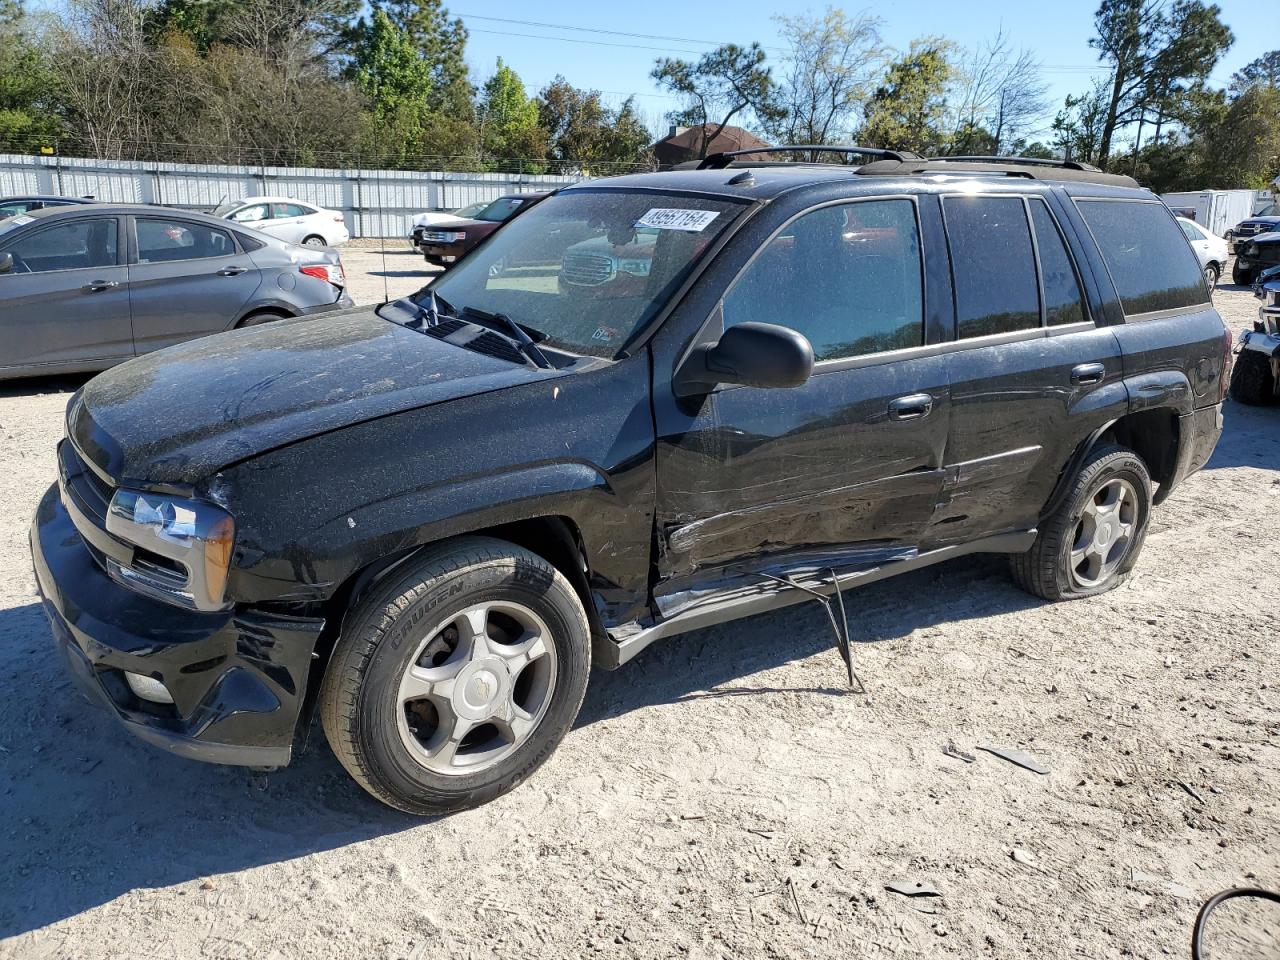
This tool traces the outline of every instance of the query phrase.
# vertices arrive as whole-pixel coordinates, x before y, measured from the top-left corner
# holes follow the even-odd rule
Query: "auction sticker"
[[[700,232],[718,216],[718,212],[692,209],[664,208],[651,208],[635,223],[636,227],[648,227],[656,229],[696,232]]]
[[[35,218],[23,215],[14,216],[11,221],[14,226],[19,226],[34,222]]]

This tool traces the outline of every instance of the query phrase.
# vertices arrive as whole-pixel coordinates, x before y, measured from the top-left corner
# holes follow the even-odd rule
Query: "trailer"
[[[1246,189],[1232,190],[1210,190],[1195,192],[1182,192],[1163,194],[1160,198],[1176,213],[1194,220],[1212,233],[1220,237],[1226,237],[1237,224],[1253,216],[1260,200],[1271,198],[1269,192]]]

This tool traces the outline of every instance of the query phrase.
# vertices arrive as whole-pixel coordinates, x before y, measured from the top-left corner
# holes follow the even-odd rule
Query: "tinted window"
[[[737,281],[724,300],[725,326],[751,321],[777,323],[799,331],[811,341],[817,361],[828,360],[918,346],[924,343],[920,245],[913,203],[905,199],[853,203],[823,208],[796,219],[771,240]]]
[[[1162,202],[1078,200],[1077,204],[1096,241],[1121,300],[1125,313],[1129,315],[1184,307],[1207,302],[1208,294],[1197,260],[1185,239],[1179,236],[1175,220]]]
[[[117,265],[117,224],[115,219],[92,219],[68,222],[22,235],[1,246],[0,252],[8,252],[14,255],[14,273],[94,268]]]
[[[1080,322],[1086,319],[1079,282],[1059,228],[1044,201],[1032,197],[1030,205],[1040,261],[1047,324],[1051,326]]]
[[[230,236],[224,231],[187,221],[140,218],[137,223],[138,258],[140,262],[161,262],[229,256],[236,252]]]
[[[1022,198],[948,197],[943,202],[952,263],[959,338],[964,339],[1040,327],[1040,305],[1030,231]]]

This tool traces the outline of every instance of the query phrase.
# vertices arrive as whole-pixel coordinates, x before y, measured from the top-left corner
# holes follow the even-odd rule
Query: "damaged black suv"
[[[711,157],[700,168],[582,183],[539,203],[414,297],[310,320],[239,330],[139,358],[93,379],[69,402],[57,484],[42,499],[31,534],[35,570],[57,643],[79,684],[136,735],[184,757],[263,767],[287,763],[316,709],[338,760],[375,797],[406,812],[433,813],[478,804],[516,786],[545,760],[576,719],[592,665],[615,669],[655,640],[979,551],[1009,554],[1016,582],[1046,600],[1086,597],[1119,585],[1137,560],[1153,507],[1207,460],[1219,436],[1231,340],[1209,298],[1194,255],[1165,205],[1129,180],[1079,165],[974,158],[944,161],[849,148],[862,165]]]

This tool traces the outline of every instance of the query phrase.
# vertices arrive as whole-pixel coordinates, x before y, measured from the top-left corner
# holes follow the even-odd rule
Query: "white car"
[[[422,240],[422,234],[427,228],[439,226],[460,220],[471,219],[492,202],[487,200],[474,203],[464,206],[453,211],[439,211],[422,213],[413,217],[408,239],[412,247],[417,249]]]
[[[255,229],[284,241],[311,247],[330,247],[346,243],[350,238],[343,213],[319,207],[296,199],[284,197],[257,196],[235,201],[222,202],[212,214]]]
[[[1210,290],[1214,289],[1227,262],[1229,251],[1229,246],[1226,240],[1213,234],[1195,221],[1182,217],[1177,217],[1180,226],[1196,254],[1205,277],[1205,281]]]

